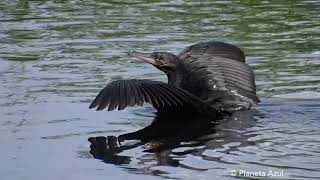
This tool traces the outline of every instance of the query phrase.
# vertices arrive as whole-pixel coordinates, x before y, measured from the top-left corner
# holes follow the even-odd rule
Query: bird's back
[[[236,46],[221,42],[213,41],[209,41],[211,42],[199,43],[188,47],[177,56],[181,59],[184,67],[184,74],[179,85],[182,88],[192,93],[216,108],[231,111],[242,109],[247,109],[259,101],[258,97],[256,95],[256,90],[255,79],[253,71],[245,62],[245,54]]]

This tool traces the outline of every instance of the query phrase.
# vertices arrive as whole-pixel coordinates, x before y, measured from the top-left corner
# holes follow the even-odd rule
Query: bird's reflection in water
[[[103,137],[90,137],[89,142],[91,143],[90,152],[94,158],[103,160],[104,162],[118,165],[125,164],[129,164],[132,157],[117,155],[121,152],[144,145],[146,148],[145,152],[153,153],[153,161],[156,161],[156,166],[171,166],[175,167],[179,166],[185,168],[199,170],[206,170],[187,166],[179,163],[180,160],[172,157],[177,156],[182,157],[189,154],[200,157],[204,160],[210,161],[214,161],[222,163],[231,163],[229,162],[225,162],[219,158],[205,155],[204,151],[209,149],[213,150],[218,149],[220,153],[224,153],[228,154],[238,150],[238,148],[254,145],[254,141],[250,141],[249,138],[254,137],[256,134],[247,130],[254,125],[256,120],[252,116],[256,113],[252,111],[240,111],[218,123],[207,117],[197,115],[183,114],[158,114],[155,118],[152,124],[142,129],[135,132],[121,135],[117,138],[113,136]],[[125,140],[140,140],[140,143],[132,144],[117,143]],[[147,160],[139,159],[142,164],[147,164],[151,159]],[[179,151],[174,151],[175,148],[186,147],[185,150]],[[232,143],[234,144],[226,149],[225,146]]]

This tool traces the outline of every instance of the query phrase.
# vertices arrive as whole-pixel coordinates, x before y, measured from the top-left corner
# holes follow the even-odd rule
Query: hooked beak
[[[128,55],[131,57],[134,57],[145,61],[153,65],[157,66],[161,65],[161,62],[156,60],[155,58],[151,56],[151,53],[143,53],[134,51],[130,51],[129,53],[128,51]]]

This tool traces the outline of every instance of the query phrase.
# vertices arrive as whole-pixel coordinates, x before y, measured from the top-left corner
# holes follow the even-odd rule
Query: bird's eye
[[[153,56],[154,59],[158,61],[161,61],[162,59],[162,57],[160,56]]]

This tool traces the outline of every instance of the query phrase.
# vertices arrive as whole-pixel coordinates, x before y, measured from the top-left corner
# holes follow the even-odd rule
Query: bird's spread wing
[[[202,84],[198,83],[201,87],[197,89],[203,88],[204,92],[208,93],[212,101],[213,100],[225,101],[221,104],[228,104],[227,102],[236,104],[237,103],[244,100],[249,102],[249,106],[260,101],[256,95],[256,87],[254,74],[252,70],[245,62],[245,57],[243,52],[236,46],[220,42],[211,41],[211,42],[195,44],[187,48],[178,55],[185,63],[189,70],[189,75],[185,82],[190,85],[192,81],[202,82],[197,78],[207,79],[208,81]],[[231,102],[230,98],[234,97],[239,102]],[[197,96],[201,97],[201,93]],[[198,92],[202,92],[199,89]]]
[[[116,109],[121,110],[129,106],[139,105],[142,106],[145,102],[149,103],[159,111],[166,109],[172,109],[180,107],[191,106],[198,106],[197,109],[204,104],[200,99],[196,97],[184,90],[178,87],[162,82],[158,81],[144,80],[130,79],[132,80],[120,80],[114,81],[110,83],[103,89],[99,93],[92,103],[89,108],[93,108],[97,107],[97,110],[102,110],[108,107],[108,111]]]
[[[199,56],[195,55],[191,55],[188,59],[197,59],[197,61],[190,62],[191,66],[190,67],[194,68],[191,74],[202,74],[202,76],[206,76],[209,80],[208,84],[212,90],[227,91],[232,93],[230,94],[238,94],[246,97],[251,99],[256,102],[259,101],[256,95],[256,89],[255,80],[253,72],[250,67],[246,64],[238,61],[234,61],[226,58],[218,57],[213,57],[209,55],[203,55]],[[200,63],[199,61],[204,61]]]

